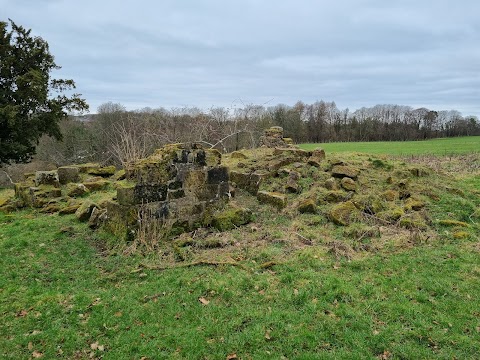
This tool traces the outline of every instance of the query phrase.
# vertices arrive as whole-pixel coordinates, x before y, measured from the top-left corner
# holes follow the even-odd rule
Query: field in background
[[[300,144],[300,147],[306,150],[311,150],[320,147],[329,152],[359,152],[376,154],[405,155],[418,155],[422,154],[441,155],[464,154],[474,152],[480,152],[480,136],[473,136],[471,137],[466,137],[446,138],[418,141],[392,142],[350,142],[311,144]]]

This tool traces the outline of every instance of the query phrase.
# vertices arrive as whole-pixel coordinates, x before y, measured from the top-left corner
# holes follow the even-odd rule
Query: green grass
[[[352,261],[338,260],[311,247],[292,253],[286,262],[263,271],[249,259],[243,262],[244,268],[225,266],[213,267],[199,266],[158,271],[139,268],[141,261],[155,262],[154,257],[147,258],[116,256],[103,257],[98,249],[96,235],[69,216],[61,217],[22,211],[11,215],[0,214],[0,357],[7,359],[27,359],[43,353],[43,358],[166,359],[225,359],[234,352],[241,359],[350,359],[383,357],[402,359],[476,359],[480,351],[480,257],[471,240],[441,240],[390,254],[380,253]],[[198,298],[205,298],[209,304],[203,305]]]
[[[470,137],[465,137],[445,138],[419,141],[391,142],[362,142],[307,144],[300,144],[300,147],[306,150],[312,150],[318,147],[322,148],[328,152],[360,152],[376,154],[405,155],[418,155],[422,154],[435,155],[441,155],[462,154],[480,151],[480,136],[474,136]]]

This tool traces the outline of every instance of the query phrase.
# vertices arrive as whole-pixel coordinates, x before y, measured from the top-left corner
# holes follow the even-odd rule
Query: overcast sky
[[[94,112],[100,104],[110,101],[123,104],[128,109],[194,106],[206,109],[215,106],[238,106],[242,104],[293,104],[299,100],[310,103],[320,100],[335,101],[338,107],[351,109],[378,104],[397,104],[441,110],[457,109],[464,115],[480,115],[480,0],[395,0],[337,0],[333,1],[309,0],[122,0],[0,0],[0,21],[9,18],[47,40],[61,70],[55,73],[56,77],[72,78]]]

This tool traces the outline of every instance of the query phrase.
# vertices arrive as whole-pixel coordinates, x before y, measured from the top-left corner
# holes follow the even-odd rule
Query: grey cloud
[[[342,0],[327,3],[310,0],[261,1],[243,0],[225,2],[220,0],[179,1],[115,1],[111,0],[74,2],[65,0],[46,1],[0,0],[2,12],[47,40],[58,63],[64,67],[56,75],[73,78],[93,109],[105,101],[121,102],[129,108],[190,105],[202,107],[227,106],[239,98],[248,103],[263,103],[271,99],[273,103],[293,104],[298,100],[310,102],[322,99],[336,101],[338,106],[352,109],[384,103],[431,107],[437,109],[455,108],[464,113],[480,116],[480,78],[480,52],[477,45],[480,39],[480,27],[477,17],[480,12],[480,2],[468,0],[453,4],[447,0],[431,1],[406,0],[394,3],[377,0]]]

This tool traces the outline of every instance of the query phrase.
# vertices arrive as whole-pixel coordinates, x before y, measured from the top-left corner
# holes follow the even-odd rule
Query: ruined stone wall
[[[142,219],[143,214],[150,217],[150,221],[156,221],[164,227],[166,232],[179,233],[203,226],[208,225],[211,220],[210,215],[215,208],[224,204],[231,195],[229,181],[228,169],[221,165],[221,153],[214,149],[203,149],[200,144],[172,144],[159,149],[151,156],[138,162],[126,171],[126,179],[117,189],[117,199],[107,204],[107,215],[110,228],[115,230],[115,226],[123,225],[128,229],[134,229]]]

